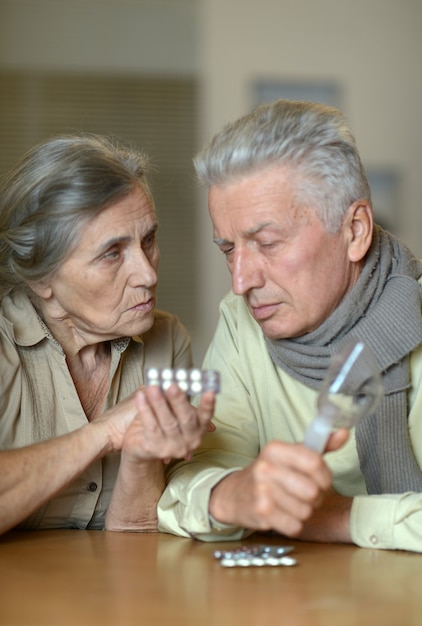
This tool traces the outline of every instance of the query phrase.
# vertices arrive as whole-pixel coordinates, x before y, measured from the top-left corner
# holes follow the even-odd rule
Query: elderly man
[[[232,291],[221,303],[219,324],[203,365],[221,370],[223,391],[217,403],[216,432],[208,434],[191,462],[179,462],[170,469],[167,488],[159,504],[160,529],[208,540],[238,539],[252,530],[269,530],[314,541],[353,542],[359,546],[422,551],[422,417],[422,374],[421,265],[401,242],[373,223],[369,186],[354,139],[339,110],[317,104],[280,100],[264,106],[224,128],[194,161],[199,179],[209,187],[209,206],[215,242],[225,256],[232,279]],[[333,476],[332,488],[315,477],[324,470],[316,464],[315,455],[300,443],[316,411],[316,397],[332,355],[350,337],[361,339],[372,349],[381,371],[385,394],[378,410],[354,429],[344,446],[339,432],[324,458]]]

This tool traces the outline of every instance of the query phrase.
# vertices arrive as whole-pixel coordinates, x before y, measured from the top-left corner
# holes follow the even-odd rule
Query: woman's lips
[[[144,302],[139,303],[129,309],[129,310],[134,311],[139,311],[144,313],[148,313],[152,311],[154,307],[154,299],[152,298]]]

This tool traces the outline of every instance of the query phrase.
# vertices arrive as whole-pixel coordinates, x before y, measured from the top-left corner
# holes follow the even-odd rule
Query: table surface
[[[269,624],[288,626],[389,626],[420,625],[422,621],[422,556],[412,553],[361,549],[354,546],[316,544],[256,536],[242,542],[209,544],[164,534],[118,533],[97,531],[53,530],[32,532],[12,532],[0,537],[0,626],[91,626],[172,625],[262,626]],[[255,543],[293,545],[297,565],[290,567],[223,568],[213,554],[217,548],[232,548]]]

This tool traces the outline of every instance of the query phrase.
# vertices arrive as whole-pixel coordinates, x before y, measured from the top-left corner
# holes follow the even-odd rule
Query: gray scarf
[[[413,454],[409,438],[407,420],[407,391],[410,385],[409,355],[422,341],[421,289],[417,281],[422,274],[422,267],[405,245],[381,228],[376,227],[372,244],[357,282],[338,307],[323,324],[314,331],[301,337],[292,339],[272,340],[266,338],[267,347],[274,362],[293,377],[314,389],[319,389],[330,362],[331,355],[340,349],[350,336],[365,342],[373,352],[382,372],[385,395],[376,413],[361,421],[356,428],[356,440],[361,469],[365,478],[368,494],[401,493],[407,491],[422,492],[422,473]]]

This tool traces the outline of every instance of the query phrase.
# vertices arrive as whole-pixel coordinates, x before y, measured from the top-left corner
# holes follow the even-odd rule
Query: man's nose
[[[262,272],[259,266],[259,262],[254,253],[246,248],[243,248],[235,252],[232,270],[232,286],[233,292],[237,295],[245,295],[250,289],[262,287],[264,281]]]

